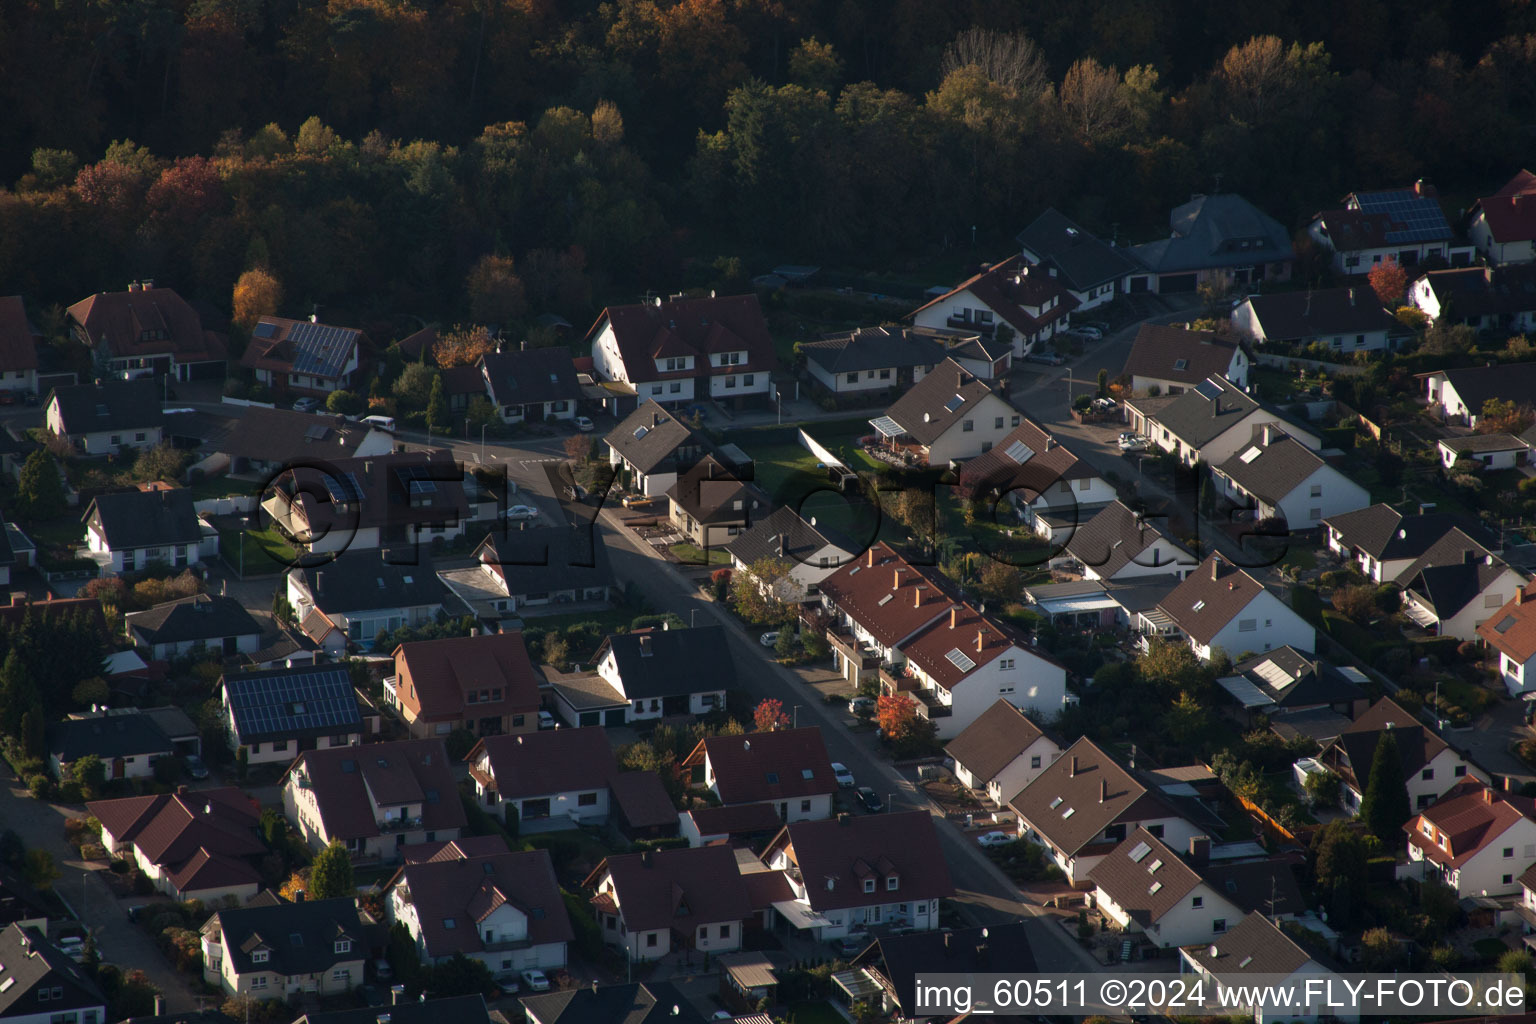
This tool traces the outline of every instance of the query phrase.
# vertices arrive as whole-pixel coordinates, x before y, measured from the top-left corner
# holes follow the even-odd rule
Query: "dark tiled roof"
[[[1267,341],[1294,341],[1333,335],[1357,334],[1395,329],[1398,325],[1394,317],[1384,309],[1372,289],[1364,285],[1308,291],[1281,292],[1252,296],[1247,300]]]
[[[677,811],[659,775],[652,771],[628,771],[618,773],[612,777],[610,784],[612,794],[628,827],[636,829],[676,827],[678,823]]]
[[[1136,269],[1136,265],[1122,250],[1108,244],[1084,229],[1052,207],[1048,208],[1017,236],[1017,240],[1026,252],[1042,263],[1055,267],[1063,281],[1075,291],[1082,292],[1117,281]]]
[[[900,1006],[908,1017],[918,1016],[915,1000],[916,977],[921,973],[940,971],[947,973],[997,973],[1015,975],[1035,973],[1037,967],[1023,921],[978,927],[882,935],[852,962],[854,966],[873,966],[891,983]]]
[[[1171,237],[1132,247],[1129,253],[1154,272],[1162,274],[1216,267],[1243,266],[1292,260],[1294,253],[1289,233],[1284,226],[1236,194],[1200,195],[1174,209],[1170,215]]]
[[[291,500],[293,532],[321,538],[333,531],[346,535],[362,529],[401,530],[409,524],[457,525],[469,515],[462,468],[449,451],[439,450],[399,452],[375,456],[329,459],[312,464],[296,463],[274,482]],[[263,504],[270,510],[279,499],[273,497]]]
[[[284,777],[297,776],[314,792],[319,813],[328,836],[345,840],[372,838],[381,834],[372,809],[419,803],[423,828],[429,831],[463,828],[467,821],[443,741],[426,739],[310,750],[299,755]]]
[[[535,710],[539,703],[538,683],[521,632],[514,630],[497,634],[456,637],[402,644],[393,651],[397,675],[408,670],[414,689],[414,699],[422,716],[461,714],[467,705],[466,697],[470,692],[488,688],[501,690],[503,694],[502,708],[507,712]],[[489,704],[476,702],[474,714],[488,713]]]
[[[1488,562],[1483,558],[1471,563],[1461,562],[1423,568],[1413,575],[1404,577],[1403,589],[1416,593],[1440,620],[1450,619],[1482,595],[1485,590],[1503,576],[1508,567],[1501,561]]]
[[[746,362],[729,367],[730,372],[771,372],[777,365],[772,341],[756,294],[712,298],[684,298],[606,308],[587,335],[588,346],[599,337],[605,324],[611,325],[628,380],[642,382],[661,379],[667,374],[657,371],[655,361],[658,357],[694,355],[697,369],[685,372],[688,377],[704,375],[711,352],[746,351]]]
[[[1363,792],[1367,784],[1377,745],[1384,734],[1390,730],[1398,750],[1404,778],[1412,778],[1448,746],[1437,734],[1427,728],[1413,715],[1390,698],[1382,698],[1344,730],[1329,750],[1324,751],[1323,760],[1333,769]]]
[[[816,726],[744,735],[721,735],[703,739],[687,759],[687,765],[702,764],[706,755],[722,802],[728,804],[767,802],[835,793],[838,787],[833,777],[821,731]]]
[[[260,818],[254,801],[234,786],[211,789],[89,802],[88,811],[118,843],[132,842],[147,860],[166,869],[179,890],[217,888],[259,881],[259,873],[243,859],[262,854],[267,849],[254,832]],[[196,879],[196,885],[181,884]]]
[[[751,913],[750,900],[733,851],[729,846],[706,846],[610,856],[588,877],[587,885],[599,884],[605,875],[610,876],[623,922],[630,932],[670,929],[683,934],[693,934],[699,925],[745,920]]]
[[[1030,673],[1046,666],[1061,667],[1059,663],[1039,649],[1020,641],[1011,628],[985,615],[968,603],[952,605],[948,614],[922,630],[902,645],[901,652],[939,687],[950,690],[963,683],[978,666],[984,666],[1011,650],[1017,650],[1022,657],[1022,671]],[[1028,675],[1021,689],[1028,690]],[[963,667],[968,659],[972,667]]]
[[[925,445],[933,443],[963,418],[976,416],[976,405],[989,395],[995,395],[1007,407],[1007,400],[992,384],[973,375],[952,359],[947,359],[906,391],[885,413],[918,442]]]
[[[571,589],[606,587],[614,584],[607,548],[600,531],[584,523],[568,527],[534,527],[491,531],[475,550],[473,557],[502,580],[509,595],[520,598],[526,595]]]
[[[64,764],[68,764],[87,754],[95,754],[107,763],[109,772],[113,758],[143,755],[172,755],[175,746],[151,716],[138,711],[134,712],[65,720],[51,724],[47,730],[47,747],[49,754]]]
[[[367,932],[355,901],[349,897],[229,908],[220,911],[203,927],[208,934],[223,935],[223,949],[237,974],[265,971],[287,976],[327,972],[340,963],[368,959]],[[269,958],[258,965],[251,960],[252,951],[266,949]],[[338,940],[351,943],[345,952],[335,952]]]
[[[298,1019],[294,1024],[377,1024],[381,1016],[389,1017],[389,1024],[437,1024],[448,1021],[458,1024],[492,1024],[493,1019],[482,995],[477,993],[472,995],[445,997],[420,1001],[405,1001],[385,1007],[376,1006],[308,1013]]]
[[[1255,911],[1213,943],[1196,947],[1186,947],[1184,953],[1212,974],[1223,978],[1265,974],[1289,975],[1312,959],[1309,954],[1288,937],[1262,914]]]
[[[1259,437],[1216,469],[1246,491],[1269,503],[1277,504],[1326,464],[1317,454],[1286,434],[1266,446]]]
[[[195,510],[191,491],[181,488],[123,492],[98,496],[86,511],[83,520],[89,522],[93,513],[98,513],[109,548],[116,551],[200,543],[201,525]]]
[[[841,815],[837,818],[791,823],[769,845],[763,856],[768,863],[775,851],[788,845],[803,879],[807,901],[817,912],[885,904],[895,901],[915,901],[953,897],[955,890],[932,817],[924,810],[870,815]],[[873,891],[865,892],[865,881],[874,880]],[[896,878],[896,889],[888,888],[891,878]]]
[[[1288,915],[1302,915],[1308,908],[1295,876],[1294,864],[1280,857],[1256,860],[1214,861],[1199,867],[1199,872],[1211,888],[1247,913],[1257,911],[1265,914]]]
[[[983,270],[945,294],[920,307],[911,316],[927,308],[947,302],[956,293],[967,291],[1015,330],[1026,337],[1034,335],[1044,327],[1066,316],[1079,305],[1078,300],[1044,268],[1029,265],[1021,255],[1015,255]],[[1024,307],[1039,308],[1053,300],[1056,304],[1036,317]]]
[[[680,447],[686,445],[694,435],[692,429],[653,400],[648,400],[642,404],[605,437],[605,442],[641,473],[651,473],[668,461]]]
[[[1031,501],[1043,495],[1057,502],[1051,488],[1063,481],[1094,478],[1100,474],[1090,461],[1075,453],[1071,442],[1064,442],[1027,416],[1023,416],[1020,425],[989,450],[967,461],[960,471],[961,487],[973,493],[984,493],[995,490],[1001,495],[1013,492],[1023,499]]]
[[[1097,839],[1111,825],[1119,821],[1137,821],[1167,816],[1176,812],[1091,741],[1083,737],[1076,742],[1021,791],[1006,802],[1014,811],[1069,857]]]
[[[751,803],[712,807],[696,807],[688,812],[701,836],[723,835],[732,836],[758,834],[778,831],[782,824],[773,805],[768,803]]]
[[[947,589],[936,576],[929,576],[922,568],[913,566],[882,541],[872,546],[862,555],[822,581],[820,590],[833,604],[886,646],[894,646],[948,611],[954,602]]]
[[[1495,542],[1478,527],[1468,524],[1465,528],[1459,525],[1449,529],[1420,554],[1394,581],[1403,586],[1427,568],[1482,563],[1487,567],[1502,566],[1502,560],[1495,555],[1489,545]]]
[[[67,312],[70,319],[82,327],[91,348],[105,347],[116,358],[130,358],[169,354],[179,363],[226,359],[227,343],[223,336],[204,329],[198,314],[175,290],[165,287],[150,287],[120,292],[98,293],[71,305]]]
[[[1253,600],[1266,591],[1263,583],[1242,569],[1229,563],[1218,554],[1213,553],[1159,604],[1159,608],[1169,615],[1184,633],[1202,644],[1207,644],[1230,622],[1241,614]]]
[[[946,753],[975,776],[989,782],[1044,734],[1022,711],[1004,699],[1000,698],[946,745]]]
[[[236,599],[221,596],[201,594],[154,606],[146,611],[125,615],[125,627],[143,643],[151,644],[209,640],[231,636],[260,635],[261,627]]]
[[[1216,389],[1209,398],[1197,390],[1192,389],[1178,396],[1156,413],[1156,421],[1191,448],[1199,449],[1214,440],[1261,408],[1261,404],[1234,386],[1223,377],[1208,377]]]
[[[492,400],[499,406],[520,406],[556,401],[578,401],[581,397],[581,390],[569,350],[561,346],[507,351],[489,354],[482,358],[480,368],[489,385]]]
[[[308,459],[329,461],[351,457],[371,429],[367,424],[351,422],[340,416],[320,415],[254,406],[246,409],[219,447],[224,454],[275,463],[287,463]]]
[[[1346,547],[1357,548],[1379,561],[1414,559],[1420,556],[1457,524],[1456,518],[1445,513],[1432,513],[1406,516],[1382,502],[1366,508],[1325,518],[1322,522],[1339,534],[1339,542]]]
[[[670,501],[701,523],[748,522],[769,505],[764,496],[752,485],[749,473],[744,479],[733,469],[709,454],[681,475],[666,494]]]
[[[1477,453],[1488,452],[1521,451],[1529,447],[1529,443],[1521,438],[1510,434],[1501,433],[1497,434],[1475,434],[1440,439],[1437,445],[1457,453]]]
[[[1445,370],[1446,381],[1455,388],[1457,394],[1468,408],[1479,414],[1488,399],[1514,400],[1517,405],[1527,403],[1536,392],[1536,362],[1508,363]],[[1536,310],[1536,296],[1533,296],[1527,308]],[[1528,269],[1536,273],[1536,265]]]
[[[765,557],[783,558],[797,564],[811,564],[810,559],[831,545],[843,551],[843,560],[849,559],[856,546],[845,539],[829,537],[822,531],[806,522],[791,505],[779,505],[765,517],[756,519],[724,548],[746,567]],[[838,559],[838,554],[830,554],[829,558]]]
[[[600,726],[544,731],[515,735],[484,737],[466,759],[472,764],[478,763],[482,752],[488,757],[493,786],[503,800],[516,800],[581,790],[600,790],[608,786],[618,770],[606,733]]]
[[[0,296],[0,370],[14,372],[37,368],[37,341],[27,320],[24,304],[20,296]]]
[[[1309,705],[1351,702],[1365,696],[1364,691],[1334,665],[1289,646],[1285,646],[1256,656],[1234,666],[1233,672],[1245,677],[1269,696],[1281,707],[1304,707]]]
[[[423,863],[435,861],[448,861],[487,856],[508,852],[507,842],[499,835],[464,836],[456,840],[426,843],[409,844],[401,849],[402,859],[408,864]]]
[[[1138,828],[1096,864],[1088,877],[1139,925],[1145,930],[1185,900],[1201,883],[1202,878],[1173,851],[1143,828]]]
[[[132,430],[146,430],[163,425],[162,385],[150,377],[127,381],[110,380],[97,384],[80,384],[54,388],[46,404],[57,401],[65,433],[79,435],[95,432],[118,432]]]
[[[799,350],[807,361],[817,364],[830,375],[877,369],[935,366],[947,357],[944,339],[925,329],[881,326],[823,336],[822,340],[800,343]]]
[[[502,904],[510,904],[527,916],[528,940],[533,945],[570,942],[573,931],[547,849],[458,858],[451,858],[407,864],[387,883],[386,890],[405,886],[418,917],[428,958],[448,957],[457,953],[474,954],[485,951],[479,924]]]
[[[30,1019],[36,1016],[39,1004],[38,991],[45,987],[66,989],[61,999],[42,1004],[45,1014],[50,1007],[74,1012],[104,1009],[106,1000],[82,968],[52,943],[15,923],[0,931],[0,1018],[9,1019],[17,1018]]]
[[[1140,326],[1122,371],[1124,375],[1176,381],[1192,387],[1213,376],[1226,376],[1238,348],[1237,339],[1223,337],[1211,331],[1196,331],[1175,325],[1146,324]]]
[[[1139,556],[1159,540],[1165,540],[1184,551],[1183,547],[1162,529],[1159,517],[1145,518],[1117,499],[1074,530],[1066,548],[1066,552],[1105,579],[1110,579],[1133,561],[1143,565]],[[1195,559],[1187,553],[1186,565]]]
[[[290,571],[290,575],[298,573],[318,608],[329,612],[348,613],[377,609],[436,605],[442,602],[445,590],[423,552],[419,565],[399,565],[386,562],[382,551],[359,550],[346,552],[330,562],[318,566],[298,567]]]
[[[531,1024],[705,1024],[705,1019],[672,982],[651,982],[604,986],[595,989],[584,987],[521,997]]]
[[[714,690],[735,688],[735,670],[723,626],[706,626],[690,629],[653,629],[635,633],[609,635],[593,661],[601,665],[607,651],[613,654],[626,698],[631,700],[656,698]]]

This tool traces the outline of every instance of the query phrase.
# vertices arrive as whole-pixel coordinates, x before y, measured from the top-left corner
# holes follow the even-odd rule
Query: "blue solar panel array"
[[[1355,194],[1361,211],[1367,214],[1384,214],[1390,219],[1391,224],[1386,233],[1386,241],[1394,243],[1432,241],[1450,237],[1451,231],[1437,200],[1433,198],[1418,195],[1410,189]]]
[[[433,471],[431,467],[424,465],[414,465],[397,469],[397,474],[400,480],[406,484],[406,489],[411,496],[435,494],[437,490],[437,483],[430,478]]]
[[[269,322],[260,322],[252,329],[252,336],[257,338],[268,339],[274,337],[277,331],[277,325]]]
[[[356,330],[302,321],[290,328],[289,339],[293,347],[293,372],[316,376],[337,377],[343,372],[355,342]]]
[[[306,731],[315,733],[353,731],[361,727],[361,718],[349,673],[344,667],[317,671],[276,671],[226,679],[226,688],[237,731],[243,740],[266,735],[295,735]]]
[[[339,504],[355,503],[360,502],[362,495],[362,489],[355,473],[349,471],[338,474],[327,472],[324,477],[324,483],[333,502]]]

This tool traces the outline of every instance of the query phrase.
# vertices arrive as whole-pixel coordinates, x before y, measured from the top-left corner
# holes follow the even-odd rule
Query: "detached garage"
[[[626,724],[630,704],[627,698],[595,673],[563,677],[552,683],[554,714],[566,724],[573,727],[608,726],[622,726]]]

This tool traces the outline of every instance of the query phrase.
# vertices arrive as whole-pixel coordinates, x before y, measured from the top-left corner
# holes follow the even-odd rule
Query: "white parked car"
[[[977,837],[977,842],[984,847],[993,847],[1006,845],[1016,841],[1016,837],[1002,831],[991,831]]]
[[[1123,452],[1144,451],[1148,446],[1148,440],[1144,437],[1139,435],[1122,433],[1117,441],[1117,447]]]
[[[1096,327],[1085,325],[1071,327],[1070,332],[1084,338],[1091,340],[1101,340],[1103,336],[1103,332]]]
[[[574,418],[573,423],[577,430],[581,432],[589,432],[593,430],[595,425],[591,418],[583,415],[579,415]]]
[[[551,987],[550,981],[542,971],[537,969],[530,969],[522,971],[520,977],[523,986],[534,992],[547,992]]]
[[[778,642],[780,635],[779,631],[764,632],[760,637],[760,644],[765,647],[774,647]]]
[[[831,767],[835,779],[842,788],[854,788],[856,784],[855,778],[851,771],[844,765],[838,762],[832,762]]]
[[[509,520],[530,520],[540,517],[541,513],[538,509],[531,506],[521,504],[512,506],[502,512],[502,518]]]

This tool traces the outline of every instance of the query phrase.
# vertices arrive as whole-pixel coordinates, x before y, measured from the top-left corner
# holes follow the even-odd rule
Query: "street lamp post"
[[[798,728],[798,715],[802,705],[797,704],[793,706],[792,713],[792,724],[794,728]]]
[[[489,424],[482,424],[480,451],[480,461],[482,465],[486,463],[486,454],[485,450],[486,444],[486,429]]]

